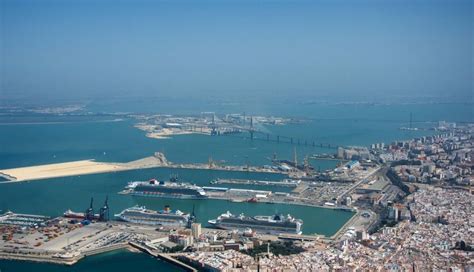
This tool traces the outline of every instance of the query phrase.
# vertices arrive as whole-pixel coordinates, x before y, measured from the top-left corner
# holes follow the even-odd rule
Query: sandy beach
[[[127,170],[129,167],[117,164],[96,162],[92,160],[83,160],[79,161],[34,166],[0,170],[0,174],[10,177],[14,181],[23,181],[37,179],[53,178],[57,177],[68,176],[97,173],[117,171]]]
[[[26,181],[71,176],[83,175],[101,173],[123,171],[137,169],[141,169],[168,166],[168,162],[163,154],[158,152],[155,152],[154,156],[147,157],[140,159],[124,163],[112,162],[97,162],[93,160],[84,160],[60,163],[23,167],[0,170],[0,176],[9,180],[1,183]]]

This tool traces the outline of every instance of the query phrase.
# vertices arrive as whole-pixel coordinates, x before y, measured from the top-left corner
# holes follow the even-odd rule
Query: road
[[[344,198],[345,196],[349,194],[356,188],[362,184],[368,181],[367,179],[378,172],[382,170],[383,170],[383,168],[377,167],[371,171],[359,181],[357,182],[346,191],[337,197],[337,201],[339,202],[339,200]]]

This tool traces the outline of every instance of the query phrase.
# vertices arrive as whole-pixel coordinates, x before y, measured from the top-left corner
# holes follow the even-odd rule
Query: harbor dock
[[[300,182],[300,181],[289,180],[277,181],[271,181],[257,180],[235,179],[217,179],[209,183],[214,184],[224,184],[255,185],[265,186],[269,185],[273,186],[292,187],[297,187]]]
[[[0,259],[23,260],[61,264],[72,265],[85,257],[122,249],[130,249],[143,241],[164,239],[168,234],[164,232],[157,231],[155,226],[150,226],[116,221],[85,223],[71,223],[71,219],[62,217],[52,218],[36,215],[17,214],[9,212],[5,214],[0,222],[0,231],[2,235],[0,242]]]
[[[203,163],[177,164],[168,161],[162,153],[156,152],[155,155],[141,159],[125,163],[105,162],[98,162],[94,160],[85,160],[69,162],[42,165],[23,167],[0,170],[0,177],[7,180],[0,183],[19,182],[63,177],[84,175],[113,172],[152,168],[168,168],[187,169],[208,170],[225,171],[248,172],[275,173],[284,174],[288,173],[277,169],[255,166],[251,167],[245,166],[225,166],[211,165]]]

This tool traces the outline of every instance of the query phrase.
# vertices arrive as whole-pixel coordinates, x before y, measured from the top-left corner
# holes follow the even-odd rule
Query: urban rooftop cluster
[[[474,207],[472,195],[469,191],[458,189],[429,188],[421,189],[410,197],[407,204],[413,215],[413,219],[407,219],[392,227],[385,227],[372,235],[364,234],[354,239],[345,239],[329,245],[325,248],[309,246],[306,252],[287,256],[266,255],[256,260],[247,255],[231,250],[220,252],[204,252],[182,253],[181,258],[204,268],[219,271],[256,271],[258,266],[261,271],[314,271],[355,270],[360,271],[373,270],[382,268],[393,271],[409,271],[413,269],[420,271],[446,269],[453,271],[467,271],[474,266],[474,252],[454,248],[463,242],[469,245],[473,244],[474,217],[471,212]]]

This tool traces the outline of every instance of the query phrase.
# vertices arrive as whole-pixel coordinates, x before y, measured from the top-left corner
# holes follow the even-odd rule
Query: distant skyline
[[[448,96],[473,98],[473,1],[187,1],[104,1],[82,0],[68,1],[0,0],[1,16],[0,97],[85,98],[116,96],[235,97],[241,94],[286,97],[297,93],[309,97],[337,97]]]

